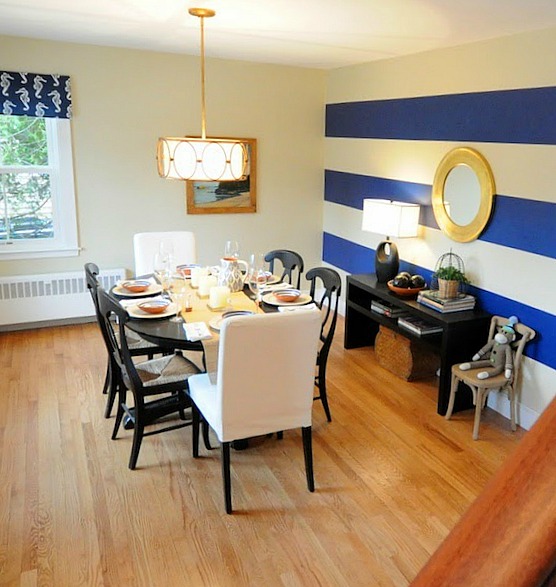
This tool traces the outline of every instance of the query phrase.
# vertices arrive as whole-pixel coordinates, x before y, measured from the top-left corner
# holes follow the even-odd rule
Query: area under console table
[[[450,392],[451,368],[453,364],[469,360],[483,346],[487,339],[491,315],[479,310],[457,312],[444,314],[425,307],[414,300],[400,297],[389,290],[386,284],[378,283],[375,274],[360,274],[347,276],[347,289],[344,345],[346,349],[372,345],[381,324],[409,338],[418,340],[435,351],[440,356],[440,369],[437,412],[442,415],[446,413]],[[397,318],[390,318],[371,310],[372,300],[383,300],[427,321],[441,326],[441,333],[423,336],[417,336],[397,325]],[[472,398],[470,390],[463,386],[456,396],[455,411],[472,408]]]

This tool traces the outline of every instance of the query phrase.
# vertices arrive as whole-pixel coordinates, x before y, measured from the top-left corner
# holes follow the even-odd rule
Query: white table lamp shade
[[[364,199],[362,229],[369,232],[372,232],[394,237],[413,237],[417,236],[420,206],[416,204],[390,201],[386,200]]]

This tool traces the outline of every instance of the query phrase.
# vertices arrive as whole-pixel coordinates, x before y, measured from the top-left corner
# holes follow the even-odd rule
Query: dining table
[[[219,336],[219,326],[224,313],[235,311],[248,311],[254,313],[277,312],[282,304],[269,302],[270,292],[263,293],[262,298],[257,302],[255,296],[246,285],[241,291],[228,294],[225,307],[210,308],[208,297],[200,297],[198,288],[192,287],[190,278],[174,275],[171,286],[182,291],[184,297],[188,299],[188,311],[183,310],[181,314],[183,322],[171,321],[172,315],[150,315],[136,310],[135,303],[147,297],[166,295],[153,275],[137,277],[149,281],[154,285],[148,292],[133,295],[123,289],[118,283],[109,290],[127,309],[130,316],[127,326],[146,340],[168,350],[203,351],[206,371],[213,377],[216,371]],[[189,340],[184,324],[207,324],[210,337],[203,340]],[[313,300],[306,294],[302,294],[299,303],[291,305],[297,308]],[[287,283],[283,287],[290,287]]]
[[[202,352],[204,368],[213,383],[216,383],[219,337],[219,328],[225,313],[236,311],[245,311],[257,313],[277,312],[282,304],[270,303],[269,292],[262,295],[259,301],[246,285],[242,290],[228,294],[225,306],[217,308],[210,308],[208,297],[200,297],[198,288],[192,287],[190,279],[180,276],[174,276],[171,286],[180,290],[187,300],[187,310],[183,309],[180,313],[183,321],[178,322],[170,319],[177,315],[175,310],[169,315],[145,314],[137,310],[136,303],[147,298],[151,299],[165,294],[153,274],[136,278],[150,281],[152,285],[147,292],[140,294],[130,294],[118,283],[109,291],[127,309],[130,316],[126,326],[146,340],[170,352],[178,350]],[[185,325],[204,324],[208,326],[208,336],[202,340],[190,340],[187,335]],[[308,294],[303,294],[299,303],[291,307],[298,308],[306,304],[314,305]],[[233,447],[237,450],[242,450],[248,447],[248,440],[233,442]],[[290,287],[287,283],[283,287]]]

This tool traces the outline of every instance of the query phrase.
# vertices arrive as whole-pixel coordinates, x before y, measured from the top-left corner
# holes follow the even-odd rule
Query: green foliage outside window
[[[51,187],[50,178],[46,121],[42,118],[0,115],[0,240],[53,238]]]

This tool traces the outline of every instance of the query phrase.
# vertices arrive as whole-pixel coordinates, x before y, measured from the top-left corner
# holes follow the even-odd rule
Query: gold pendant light
[[[246,145],[238,139],[206,138],[205,78],[204,19],[216,15],[214,10],[203,8],[189,8],[189,14],[200,18],[201,80],[201,137],[160,137],[157,146],[157,164],[160,177],[173,179],[201,181],[236,181],[246,178],[248,156]]]

